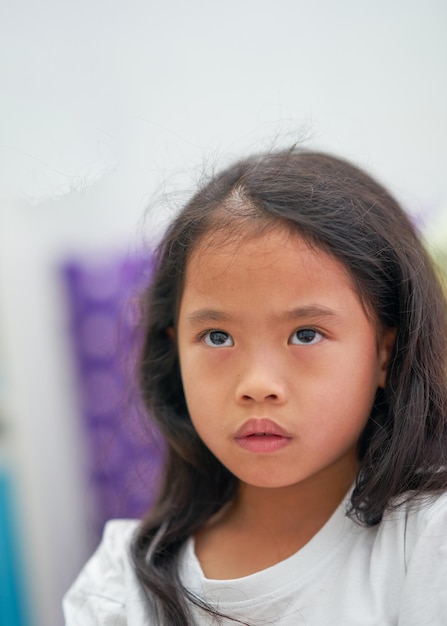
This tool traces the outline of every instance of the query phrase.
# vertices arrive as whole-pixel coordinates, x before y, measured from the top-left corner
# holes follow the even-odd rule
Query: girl
[[[409,219],[385,189],[356,167],[328,155],[294,149],[247,159],[217,175],[193,197],[169,228],[159,248],[158,269],[147,296],[147,329],[140,370],[143,398],[169,445],[164,482],[157,503],[143,522],[117,521],[107,524],[103,542],[65,599],[66,626],[227,624],[305,626],[417,626],[447,624],[447,327],[445,302],[437,278]]]

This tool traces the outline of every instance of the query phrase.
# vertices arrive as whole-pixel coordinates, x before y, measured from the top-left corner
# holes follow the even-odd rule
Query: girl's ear
[[[380,370],[379,373],[379,380],[378,387],[385,387],[387,371],[395,343],[397,332],[397,328],[384,328],[379,341],[378,351],[379,365]]]
[[[167,326],[166,332],[169,338],[173,341],[175,340],[175,330],[173,326],[169,326],[168,328]]]

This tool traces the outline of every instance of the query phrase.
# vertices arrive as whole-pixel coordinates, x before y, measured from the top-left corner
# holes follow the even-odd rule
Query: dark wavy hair
[[[247,237],[247,231],[267,229],[281,223],[313,245],[336,258],[349,271],[361,300],[383,326],[397,329],[394,350],[388,366],[386,387],[377,392],[371,415],[358,444],[360,467],[351,500],[351,515],[365,525],[377,525],[388,508],[423,493],[435,494],[447,489],[447,319],[445,299],[433,266],[411,221],[390,194],[367,174],[340,158],[295,148],[261,155],[238,162],[205,183],[172,222],[159,246],[157,271],[145,298],[145,337],[140,366],[140,383],[145,406],[167,442],[165,475],[157,503],[140,526],[131,548],[136,572],[160,623],[172,626],[192,625],[191,602],[219,618],[219,614],[182,587],[178,571],[178,555],[186,540],[200,529],[235,493],[238,481],[205,447],[193,427],[185,401],[176,347],[166,329],[175,325],[188,258],[208,233]]]

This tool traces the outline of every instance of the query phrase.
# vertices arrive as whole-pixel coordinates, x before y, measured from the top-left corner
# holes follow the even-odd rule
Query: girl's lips
[[[267,453],[276,451],[288,445],[292,439],[291,435],[276,423],[268,419],[250,419],[242,425],[235,435],[235,441],[242,447],[254,453]]]
[[[291,438],[291,435],[275,422],[269,419],[263,418],[261,419],[250,419],[243,424],[235,434],[235,438],[237,439],[254,435],[269,435],[287,438]]]

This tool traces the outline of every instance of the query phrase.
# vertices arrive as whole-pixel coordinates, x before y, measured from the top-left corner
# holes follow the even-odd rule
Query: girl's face
[[[177,338],[183,385],[191,419],[200,437],[213,454],[241,481],[257,487],[284,487],[311,480],[318,475],[336,481],[338,476],[356,476],[356,443],[367,421],[377,388],[384,385],[386,368],[394,337],[393,331],[382,331],[367,316],[348,273],[338,261],[321,250],[312,249],[297,235],[289,235],[279,228],[259,237],[220,245],[213,244],[211,235],[194,251],[188,264],[179,312]]]

